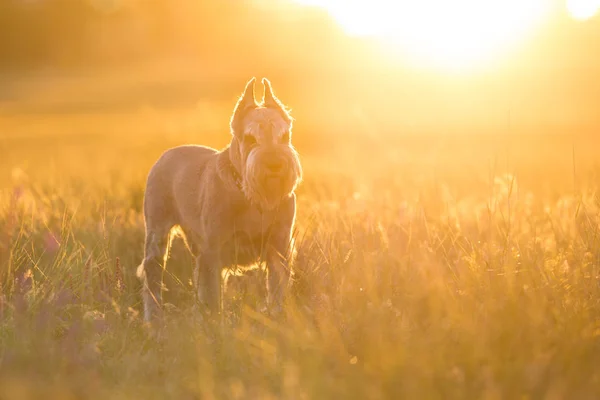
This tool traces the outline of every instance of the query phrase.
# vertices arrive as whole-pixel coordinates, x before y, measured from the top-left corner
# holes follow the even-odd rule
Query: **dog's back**
[[[151,169],[148,175],[144,200],[144,213],[146,224],[165,226],[172,226],[179,223],[179,206],[174,199],[179,196],[178,202],[187,200],[192,201],[196,197],[201,174],[218,151],[209,147],[194,145],[184,145],[167,150],[157,161]],[[181,195],[176,197],[175,192],[186,192],[188,199],[181,199]]]

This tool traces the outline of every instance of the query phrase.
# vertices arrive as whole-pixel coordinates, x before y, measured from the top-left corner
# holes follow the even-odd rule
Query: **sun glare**
[[[568,0],[566,5],[568,11],[573,18],[580,20],[584,20],[588,19],[592,17],[597,13],[600,6],[600,0]]]
[[[413,59],[437,66],[462,68],[477,65],[499,55],[513,44],[526,36],[542,18],[549,7],[547,0],[414,0],[410,1],[370,0],[295,0],[301,3],[325,8],[349,35],[376,37],[401,50]]]

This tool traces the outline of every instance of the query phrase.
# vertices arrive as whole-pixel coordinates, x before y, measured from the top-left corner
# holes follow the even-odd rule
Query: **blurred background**
[[[250,77],[269,76],[279,97],[292,108],[296,120],[297,146],[305,154],[321,155],[338,146],[340,137],[360,151],[373,144],[375,150],[394,140],[401,140],[406,152],[427,156],[419,152],[443,141],[452,143],[451,151],[477,152],[485,140],[489,149],[510,146],[527,157],[542,149],[539,134],[551,153],[570,162],[572,154],[563,150],[579,140],[578,156],[595,151],[589,144],[600,126],[598,107],[600,96],[600,23],[595,0],[455,1],[427,1],[237,0],[0,0],[0,139],[0,153],[20,155],[6,162],[15,165],[42,160],[42,154],[28,159],[26,150],[34,143],[47,150],[49,145],[72,147],[88,138],[110,135],[138,137],[132,147],[154,140],[156,149],[183,142],[199,142],[219,147],[228,142],[227,123],[235,100]],[[68,142],[39,138],[58,135],[71,137]]]
[[[132,111],[145,107],[155,108],[194,107],[204,100],[222,101],[230,107],[250,76],[268,76],[279,94],[313,130],[346,130],[364,123],[380,133],[406,134],[430,132],[498,132],[539,133],[594,132],[599,123],[598,102],[600,94],[600,22],[593,14],[578,18],[569,12],[568,3],[548,0],[543,17],[489,65],[466,69],[445,69],[413,61],[401,48],[374,35],[360,33],[360,20],[369,17],[357,9],[354,21],[343,26],[328,1],[248,0],[4,0],[0,1],[0,112],[3,117],[32,114]],[[433,4],[419,24],[453,17]],[[443,25],[437,35],[443,37],[465,21]],[[390,27],[404,23],[391,9]],[[365,2],[371,10],[385,2]],[[361,2],[351,1],[336,7],[345,8]],[[467,35],[481,35],[475,29]],[[490,15],[490,21],[503,17]],[[527,8],[528,1],[518,3]]]

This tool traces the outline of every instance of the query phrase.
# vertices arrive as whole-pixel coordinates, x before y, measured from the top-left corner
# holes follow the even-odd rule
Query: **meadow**
[[[193,292],[190,284],[192,261],[181,242],[176,240],[167,268],[167,321],[165,341],[155,341],[141,322],[140,284],[134,273],[142,258],[144,231],[141,211],[147,170],[166,148],[185,143],[200,143],[220,148],[228,142],[227,120],[234,102],[226,96],[185,106],[103,109],[111,100],[76,101],[68,107],[53,103],[53,92],[68,97],[71,87],[48,84],[34,96],[25,96],[0,110],[0,399],[259,399],[466,399],[594,399],[600,397],[600,289],[598,280],[600,256],[600,181],[594,137],[570,131],[559,134],[515,131],[498,126],[502,134],[481,132],[410,134],[373,131],[372,124],[354,124],[352,130],[315,119],[310,125],[298,116],[293,140],[302,157],[305,178],[298,191],[297,238],[298,258],[283,321],[272,321],[258,311],[263,300],[259,274],[231,280],[226,297],[224,325],[217,327],[202,322],[193,311]],[[299,106],[298,115],[311,113]]]

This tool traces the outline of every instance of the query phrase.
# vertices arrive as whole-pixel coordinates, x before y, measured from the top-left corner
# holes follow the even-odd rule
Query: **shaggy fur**
[[[143,281],[143,297],[145,318],[148,322],[161,313],[161,297],[162,275],[172,229],[178,226],[183,233],[196,262],[194,277],[198,298],[212,315],[220,313],[222,305],[222,270],[227,267],[245,266],[264,261],[267,273],[267,303],[271,312],[279,314],[291,273],[290,265],[293,252],[292,232],[296,213],[296,201],[294,191],[302,176],[300,161],[291,143],[292,119],[284,106],[274,95],[269,80],[263,79],[265,94],[263,103],[257,104],[254,95],[254,77],[248,83],[234,110],[230,123],[232,138],[228,146],[220,151],[208,147],[192,145],[176,147],[165,152],[153,166],[148,177],[144,200],[144,212],[146,231],[144,260],[138,269],[138,274]]]

